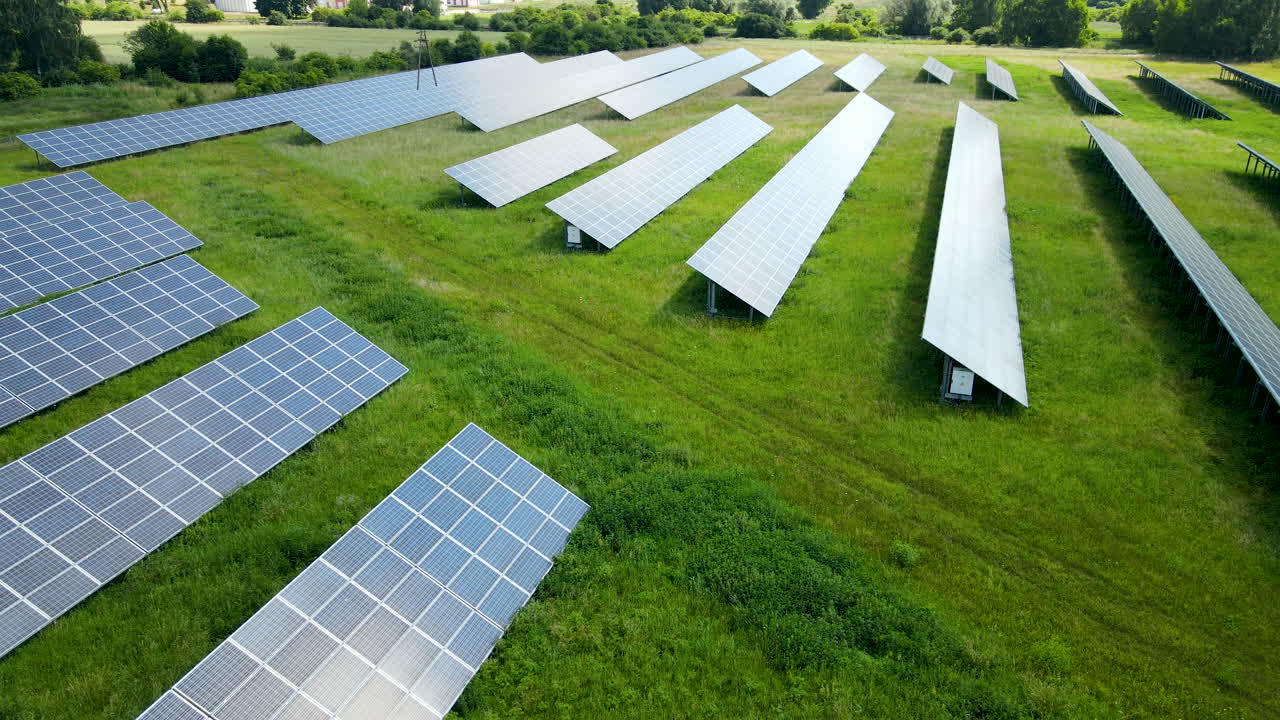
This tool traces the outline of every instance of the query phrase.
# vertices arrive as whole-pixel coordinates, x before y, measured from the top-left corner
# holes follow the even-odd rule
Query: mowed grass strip
[[[741,467],[840,538],[884,560],[883,574],[940,606],[979,665],[1015,669],[1022,688],[993,694],[1047,715],[1268,717],[1275,714],[1276,578],[1275,432],[1254,426],[1226,367],[1173,310],[1179,304],[1158,257],[1140,241],[1086,148],[1080,108],[1057,76],[1056,52],[910,45],[742,42],[767,61],[803,45],[829,64],[774,99],[749,97],[733,79],[632,123],[608,117],[594,101],[489,135],[464,130],[452,115],[322,148],[286,127],[99,166],[92,172],[127,197],[152,201],[208,242],[199,259],[262,303],[289,301],[300,313],[326,286],[309,284],[310,267],[246,231],[237,218],[276,215],[242,194],[263,191],[285,219],[332,231],[478,325],[495,330],[521,354],[555,367],[587,395],[612,397],[653,448],[674,448],[693,469]],[[855,665],[778,674],[770,632],[725,609],[719,584],[685,595],[670,575],[705,566],[625,551],[599,572],[616,573],[653,563],[666,579],[634,606],[580,599],[578,644],[626,649],[618,666],[648,681],[617,677],[586,649],[570,652],[542,637],[568,668],[563,685],[597,684],[563,706],[556,685],[529,714],[570,716],[636,696],[729,713],[900,717],[919,684],[895,684]],[[961,99],[1000,123],[1016,274],[1032,405],[1028,412],[955,409],[935,403],[940,359],[919,340],[955,105]],[[870,93],[899,114],[772,320],[761,324],[710,321],[701,314],[703,282],[682,263],[853,95],[830,91],[830,72],[865,49],[890,66]],[[1073,59],[1127,114],[1096,121],[1130,147],[1275,318],[1274,199],[1238,173],[1236,138],[1265,150],[1276,114],[1216,77],[1209,63],[1154,63],[1237,121],[1188,121],[1160,106],[1144,90],[1128,57],[1079,53]],[[776,131],[608,255],[565,255],[561,225],[542,203],[734,103],[742,103]],[[456,189],[440,169],[579,120],[620,150],[619,155],[500,210],[456,206]],[[26,450],[155,387],[191,355],[171,355],[19,426]],[[494,413],[532,390],[489,394],[496,374],[434,384],[414,422],[430,423],[468,404]],[[468,695],[468,713],[504,715],[532,685],[494,680]],[[359,455],[368,479],[370,505],[421,460]],[[1023,103],[990,102],[979,76],[988,53],[1014,71]],[[577,428],[503,439],[573,462]],[[959,72],[950,89],[916,82],[925,55],[938,54]],[[641,637],[672,658],[727,656],[722,665],[652,665]],[[924,548],[918,565],[899,569],[889,558],[895,539]],[[0,154],[14,178],[33,175],[28,153]],[[421,444],[421,458],[470,417],[458,417]],[[440,363],[433,350],[410,363],[417,374]],[[359,433],[399,433],[376,422]],[[653,630],[670,622],[671,645]],[[707,55],[738,44],[701,45]],[[294,517],[283,493],[276,511]],[[609,641],[589,634],[598,621]],[[518,432],[521,422],[489,429]]]

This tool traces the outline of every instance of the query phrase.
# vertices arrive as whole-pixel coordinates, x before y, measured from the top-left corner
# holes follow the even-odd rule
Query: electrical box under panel
[[[957,400],[972,401],[976,375],[973,371],[955,364],[951,369],[946,394],[947,399]]]

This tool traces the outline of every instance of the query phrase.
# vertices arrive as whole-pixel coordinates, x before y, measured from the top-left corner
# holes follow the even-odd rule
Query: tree
[[[478,36],[469,30],[464,30],[454,39],[454,43],[449,56],[449,61],[455,63],[480,59],[483,55],[481,42]]]
[[[1275,0],[1161,0],[1152,35],[1155,47],[1160,52],[1185,54],[1206,57],[1235,57],[1264,58],[1274,56],[1280,48],[1280,4]]]
[[[224,16],[220,11],[212,7],[208,0],[187,0],[186,7],[186,21],[190,23],[204,23],[217,22],[222,20]]]
[[[807,19],[812,19],[818,17],[826,7],[830,4],[831,0],[799,0],[798,7],[801,16]]]
[[[200,44],[197,53],[200,79],[205,82],[234,82],[247,65],[248,55],[246,47],[229,35],[213,35]]]
[[[541,23],[535,27],[531,36],[529,47],[529,52],[536,54],[549,55],[566,55],[571,54],[572,38],[569,30],[559,23]]]
[[[1000,30],[1002,41],[1009,44],[1021,43],[1034,47],[1082,47],[1090,38],[1089,21],[1089,10],[1084,0],[1014,0],[1007,8],[1001,20]]]
[[[744,4],[742,10],[744,14],[763,14],[777,19],[785,22],[790,11],[795,7],[791,0],[748,0]]]
[[[39,76],[58,68],[76,69],[80,58],[80,45],[85,39],[81,32],[79,15],[62,2],[55,0],[0,0],[0,68],[9,63],[19,69]],[[92,59],[101,60],[100,56]]]
[[[953,9],[952,0],[889,0],[882,14],[882,19],[891,31],[910,36],[926,36],[933,27],[945,25],[950,17]]]
[[[955,10],[952,16],[952,24],[972,32],[980,28],[996,25],[999,13],[999,0],[956,0]]]
[[[1160,3],[1156,0],[1130,0],[1121,13],[1119,21],[1122,29],[1122,39],[1126,43],[1144,46],[1151,46],[1154,42],[1154,35],[1155,25],[1160,9]]]
[[[777,38],[786,36],[791,34],[790,30],[784,21],[774,16],[753,12],[739,16],[734,35],[738,37],[761,38]]]
[[[189,82],[199,82],[198,48],[195,41],[191,36],[179,31],[170,23],[160,20],[152,20],[134,31],[126,34],[123,46],[131,56],[137,75],[143,75],[150,69],[156,69],[173,79]]]
[[[311,7],[315,4],[314,0],[256,0],[256,9],[262,17],[269,18],[272,11],[280,12],[287,17],[305,17],[310,13]]]

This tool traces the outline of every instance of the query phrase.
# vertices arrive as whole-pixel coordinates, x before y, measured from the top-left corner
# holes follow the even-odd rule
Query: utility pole
[[[427,56],[432,75],[433,85],[438,86],[438,82],[434,68],[433,58],[431,54],[429,41],[426,29],[418,30],[418,64],[415,86],[416,91],[420,89],[421,62],[424,44],[427,48]]]

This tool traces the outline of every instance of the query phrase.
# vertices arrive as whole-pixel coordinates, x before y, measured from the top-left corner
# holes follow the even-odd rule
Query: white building
[[[215,5],[218,10],[229,13],[257,13],[255,0],[214,0]]]

